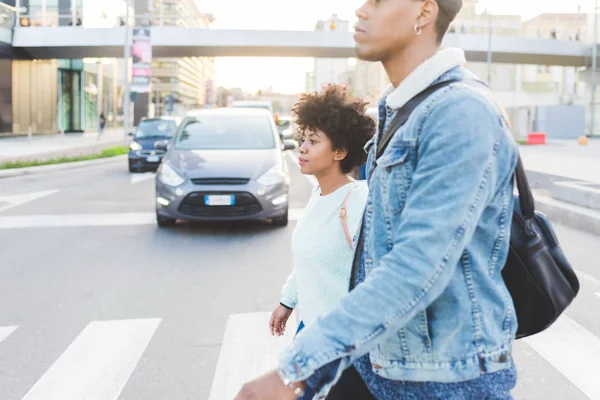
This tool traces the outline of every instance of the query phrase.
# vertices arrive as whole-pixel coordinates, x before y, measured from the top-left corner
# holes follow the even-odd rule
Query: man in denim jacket
[[[462,5],[462,0],[368,0],[357,12],[357,53],[360,59],[383,62],[392,84],[384,93],[379,105],[379,130],[368,146],[369,158],[367,164],[370,192],[363,220],[364,242],[355,287],[339,304],[335,310],[302,332],[282,354],[278,370],[246,385],[236,399],[275,399],[292,398],[307,386],[323,399],[348,368],[357,371],[374,398],[508,399],[516,379],[512,357],[512,345],[517,326],[514,306],[501,274],[508,253],[513,205],[513,176],[518,154],[515,142],[501,114],[487,97],[471,85],[457,82],[436,91],[415,109],[406,123],[397,130],[381,157],[374,160],[379,141],[399,109],[420,92],[433,84],[449,80],[475,78],[463,66],[466,60],[460,49],[439,50],[441,39]]]

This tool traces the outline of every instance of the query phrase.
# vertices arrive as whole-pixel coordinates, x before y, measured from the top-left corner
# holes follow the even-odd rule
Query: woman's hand
[[[280,305],[273,311],[270,321],[269,325],[270,331],[273,336],[280,336],[284,335],[287,322],[289,318],[293,311],[286,308]]]

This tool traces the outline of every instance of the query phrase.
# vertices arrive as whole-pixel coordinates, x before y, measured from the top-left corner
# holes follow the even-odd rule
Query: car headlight
[[[257,180],[258,183],[265,186],[272,186],[278,184],[282,182],[284,178],[284,172],[281,165],[277,164],[266,172],[261,176]]]
[[[134,141],[134,142],[131,143],[129,147],[132,151],[137,151],[142,150],[142,146],[138,143]]]
[[[164,184],[175,187],[180,185],[186,180],[180,176],[169,164],[164,164],[159,175],[158,179]]]

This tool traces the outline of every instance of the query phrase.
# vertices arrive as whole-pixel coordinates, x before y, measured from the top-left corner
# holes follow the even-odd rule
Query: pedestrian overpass
[[[230,57],[234,56],[345,58],[355,57],[353,36],[350,32],[316,31],[285,31],[197,29],[163,26],[152,26],[153,57]],[[12,46],[15,57],[35,59],[67,59],[108,57],[113,58],[122,58],[125,39],[125,28],[41,27],[16,27],[12,35]],[[591,65],[591,47],[581,42],[492,36],[493,63],[552,65],[581,67]],[[478,62],[487,61],[488,45],[488,35],[470,35],[450,33],[445,38],[443,46],[461,47],[465,52],[468,60]]]

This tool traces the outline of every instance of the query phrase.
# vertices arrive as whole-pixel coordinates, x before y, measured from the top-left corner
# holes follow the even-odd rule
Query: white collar
[[[428,87],[442,75],[448,71],[458,66],[462,66],[466,64],[464,52],[462,49],[454,48],[449,48],[439,51],[433,56],[422,63],[402,81],[400,85],[395,89],[391,84],[383,91],[381,97],[386,97],[386,105],[392,109],[398,109],[405,105],[410,99]]]

